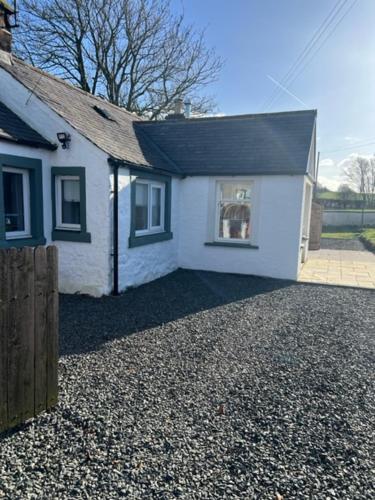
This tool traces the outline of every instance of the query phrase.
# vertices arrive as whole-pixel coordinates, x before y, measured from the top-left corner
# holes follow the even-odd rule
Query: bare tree
[[[204,38],[205,34],[184,23],[183,15],[177,16],[172,13],[169,2],[161,0],[63,0],[21,0],[20,9],[21,29],[15,33],[15,46],[18,54],[33,64],[68,80],[88,92],[101,95],[114,104],[124,106],[127,110],[156,119],[170,110],[175,99],[188,96],[197,110],[206,111],[212,109],[213,101],[202,93],[202,89],[217,78],[222,66],[222,60],[206,47]]]
[[[373,202],[373,198],[375,193],[375,157],[370,158],[366,156],[357,155],[353,154],[348,159],[343,162],[343,173],[348,182],[351,187],[362,195],[364,206],[371,206]]]

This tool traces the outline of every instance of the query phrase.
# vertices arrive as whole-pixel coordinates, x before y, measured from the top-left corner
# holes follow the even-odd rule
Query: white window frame
[[[76,181],[81,182],[80,176],[76,175],[55,175],[55,199],[56,207],[55,205],[56,221],[56,229],[61,229],[75,231],[81,231],[81,224],[71,224],[62,222],[62,181],[68,180],[72,180]],[[79,185],[80,189],[82,187]],[[82,200],[79,201],[82,203]]]
[[[25,169],[9,167],[3,167],[2,171],[5,172],[18,174],[22,174],[23,196],[24,220],[24,225],[25,229],[22,231],[9,231],[5,233],[6,240],[22,238],[31,237],[31,217],[30,194],[30,178],[29,171]]]
[[[138,230],[134,231],[136,236],[142,236],[150,234],[154,234],[164,232],[165,226],[165,183],[147,180],[145,179],[137,179],[135,184],[144,184],[148,186],[147,196],[148,208],[147,215],[148,213],[147,225],[147,229]],[[161,190],[160,203],[161,207],[160,220],[161,224],[158,226],[152,226],[152,198],[153,188],[157,188]],[[135,204],[134,209],[137,208]]]
[[[253,182],[248,180],[239,180],[216,180],[215,201],[215,234],[214,241],[222,243],[235,243],[250,244],[252,237],[251,223],[253,216],[252,210],[253,204]],[[245,239],[235,238],[225,238],[219,236],[220,232],[220,206],[222,202],[236,203],[241,204],[245,203],[249,205],[250,211],[250,224],[249,237]],[[234,184],[247,186],[250,191],[250,200],[242,202],[236,200],[230,199],[220,198],[220,186],[223,184]]]

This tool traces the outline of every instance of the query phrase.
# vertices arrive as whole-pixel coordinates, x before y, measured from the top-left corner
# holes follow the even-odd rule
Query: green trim
[[[171,176],[160,175],[155,173],[141,172],[138,170],[130,169],[131,183],[131,213],[130,234],[128,242],[129,249],[130,248],[169,240],[173,238],[173,234],[171,231]],[[165,184],[165,196],[164,219],[164,232],[139,236],[136,236],[135,225],[135,199],[136,193],[135,184],[137,179],[142,179],[160,182]]]
[[[42,163],[39,159],[0,154],[0,174],[1,178],[0,187],[0,247],[7,248],[12,247],[33,246],[45,244],[43,214],[43,194],[42,171]],[[23,169],[29,171],[30,193],[30,214],[31,234],[31,238],[10,239],[6,240],[5,230],[4,211],[3,185],[2,180],[2,169],[5,167],[10,167]]]
[[[159,242],[166,241],[172,239],[173,239],[173,233],[171,232],[160,232],[162,233],[158,233],[147,235],[132,237],[131,235],[129,238],[129,248],[131,248],[145,245]]]
[[[58,240],[63,241],[82,242],[87,243],[91,243],[91,233],[84,232],[78,231],[66,230],[56,229],[52,231],[52,240],[54,241]]]
[[[247,249],[259,249],[259,246],[246,243],[230,242],[205,242],[204,245],[207,246],[214,246],[227,247],[231,247]]]
[[[66,241],[91,243],[91,234],[87,232],[86,209],[86,184],[85,167],[51,167],[51,184],[52,206],[52,221],[53,225],[52,236],[53,241],[57,240]],[[55,176],[78,176],[80,181],[80,224],[81,228],[80,231],[56,228],[56,203],[55,180]]]

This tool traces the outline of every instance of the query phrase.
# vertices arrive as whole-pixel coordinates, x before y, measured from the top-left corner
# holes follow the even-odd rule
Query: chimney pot
[[[12,43],[12,39],[10,17],[16,13],[12,10],[7,3],[2,0],[0,0],[0,51],[11,53]]]
[[[179,98],[175,100],[174,105],[174,114],[177,115],[183,114],[183,106],[184,104],[182,99],[180,98]]]

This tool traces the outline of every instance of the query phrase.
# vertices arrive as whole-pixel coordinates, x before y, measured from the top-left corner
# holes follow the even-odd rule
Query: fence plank
[[[34,256],[35,260],[35,317],[35,384],[35,412],[38,413],[46,409],[47,401],[46,393],[47,381],[47,311],[47,256],[45,247],[40,246],[36,248]]]
[[[0,432],[4,431],[8,427],[7,414],[7,381],[8,349],[7,343],[8,333],[8,281],[9,259],[8,252],[5,250],[0,250]]]
[[[47,407],[53,406],[57,403],[58,387],[58,257],[57,248],[50,245],[47,249],[47,329],[46,327],[47,335]]]
[[[34,287],[33,248],[24,248],[18,252],[15,248],[10,250],[10,268],[12,275],[10,282],[10,302],[9,307],[10,317],[8,363],[8,421],[11,426],[15,426],[34,415]]]

